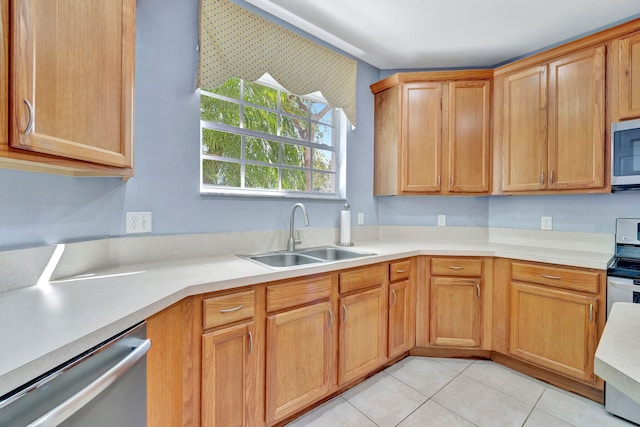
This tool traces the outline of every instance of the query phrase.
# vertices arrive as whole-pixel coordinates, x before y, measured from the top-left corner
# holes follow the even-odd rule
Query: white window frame
[[[297,119],[301,117],[286,113],[280,109],[280,96],[277,97],[278,103],[276,110],[244,101],[241,87],[240,99],[229,98],[200,89],[198,100],[202,96],[208,96],[240,105],[239,128],[219,123],[200,120],[200,195],[218,195],[260,197],[285,198],[325,199],[342,200],[346,199],[346,156],[347,120],[345,115],[341,109],[335,107],[332,119],[332,131],[333,145],[329,146],[312,142],[244,129],[243,110],[244,106],[261,109],[278,115],[278,124],[282,116]],[[311,180],[314,172],[328,172],[320,169],[306,168],[283,164],[281,154],[278,163],[272,163],[246,160],[245,155],[245,136],[262,138],[277,142],[335,152],[335,170],[331,171],[335,177],[335,192],[323,192],[288,190],[282,189],[282,169],[301,170],[310,171]],[[279,174],[278,182],[280,189],[265,189],[219,186],[203,183],[203,164],[203,160],[217,160],[241,164],[241,181],[244,186],[245,166],[250,165],[277,167]],[[202,145],[202,129],[207,129],[234,133],[242,136],[242,152],[241,159],[231,159],[205,154]],[[266,74],[255,82],[287,93],[291,93],[281,86],[270,75]],[[326,104],[329,103],[318,93],[307,95],[297,96]],[[310,123],[317,123],[327,127],[327,123],[319,122],[308,119]],[[280,133],[280,125],[276,132]],[[310,182],[311,189],[314,184]]]

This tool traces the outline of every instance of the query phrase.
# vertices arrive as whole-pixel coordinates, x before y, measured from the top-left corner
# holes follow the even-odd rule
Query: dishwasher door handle
[[[26,427],[38,427],[57,426],[72,415],[81,409],[121,377],[141,359],[145,356],[151,346],[151,341],[146,339],[130,353],[98,378],[68,399],[47,413],[31,423]]]

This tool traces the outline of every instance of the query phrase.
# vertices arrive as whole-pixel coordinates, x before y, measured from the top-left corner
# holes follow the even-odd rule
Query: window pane
[[[333,145],[333,131],[332,127],[318,124],[312,124],[313,132],[313,142],[320,144],[331,146]]]
[[[241,159],[241,137],[240,135],[202,128],[202,150],[203,154],[212,155],[237,159]]]
[[[304,118],[308,118],[309,114],[309,101],[301,97],[291,94],[287,93],[283,91],[281,94],[281,108],[284,112]]]
[[[201,120],[225,124],[230,126],[239,127],[239,114],[240,108],[239,104],[222,100],[203,95],[201,97]]]
[[[325,193],[335,192],[335,174],[318,172],[313,172],[313,191],[318,192],[327,192]]]
[[[245,187],[251,188],[278,189],[278,170],[276,167],[253,165],[245,165]]]
[[[241,80],[237,78],[232,78],[227,80],[224,84],[219,87],[208,90],[209,92],[225,96],[231,98],[235,99],[239,99],[240,95],[240,84]]]
[[[309,171],[298,170],[288,169],[282,169],[282,190],[299,191],[309,191]]]
[[[279,163],[279,143],[259,138],[250,137],[246,136],[246,151],[245,155],[247,160],[264,162],[269,163]]]
[[[267,86],[252,82],[246,82],[245,80],[243,96],[244,101],[250,103],[266,107],[275,110],[277,107],[277,102],[278,90]]]
[[[308,121],[300,119],[296,119],[287,117],[282,117],[281,132],[281,136],[300,140],[309,141],[309,136],[308,131],[309,125]]]
[[[300,146],[291,144],[283,144],[283,164],[292,166],[305,167],[309,167],[308,163],[309,161],[308,159],[310,155],[310,149],[305,147]],[[305,162],[305,158],[308,160]]]
[[[244,109],[244,128],[250,130],[267,133],[275,135],[277,128],[277,114],[253,107],[245,106]]]
[[[236,187],[240,187],[241,183],[241,165],[237,163],[231,163],[222,161],[208,160],[204,159],[202,164],[203,168],[203,184]]]
[[[311,102],[311,117],[313,120],[322,122],[328,124],[332,124],[333,118],[333,108],[332,108],[325,104],[317,102]]]
[[[333,171],[334,169],[334,152],[331,151],[314,149],[313,152],[313,168],[322,170]]]

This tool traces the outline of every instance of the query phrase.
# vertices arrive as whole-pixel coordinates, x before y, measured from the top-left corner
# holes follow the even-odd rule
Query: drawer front
[[[317,301],[330,298],[332,291],[332,277],[329,275],[322,276],[290,281],[290,282],[267,286],[267,311],[272,312],[291,307],[293,307]]]
[[[552,266],[546,266],[516,262],[512,262],[512,280],[528,282],[591,293],[598,293],[600,276],[597,272],[582,270],[577,270]]]
[[[382,285],[385,281],[387,273],[384,264],[383,264],[357,269],[346,272],[340,273],[340,294],[362,289]]]
[[[203,301],[203,327],[206,329],[238,321],[240,320],[253,318],[255,314],[255,290],[226,295],[218,297],[208,298]]]
[[[431,276],[455,276],[478,277],[482,275],[482,259],[450,258],[435,258],[431,260]]]
[[[410,274],[411,264],[411,260],[404,260],[402,261],[392,262],[389,267],[389,281],[393,282],[401,280],[408,279]]]

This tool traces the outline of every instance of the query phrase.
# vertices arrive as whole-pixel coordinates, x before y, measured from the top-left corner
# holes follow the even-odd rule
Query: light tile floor
[[[500,427],[505,426],[544,427],[602,427],[631,426],[635,425],[607,413],[603,406],[580,396],[562,390],[490,361],[479,360],[408,357],[290,423],[290,427],[312,426],[317,427],[373,427],[410,426],[431,427]]]

